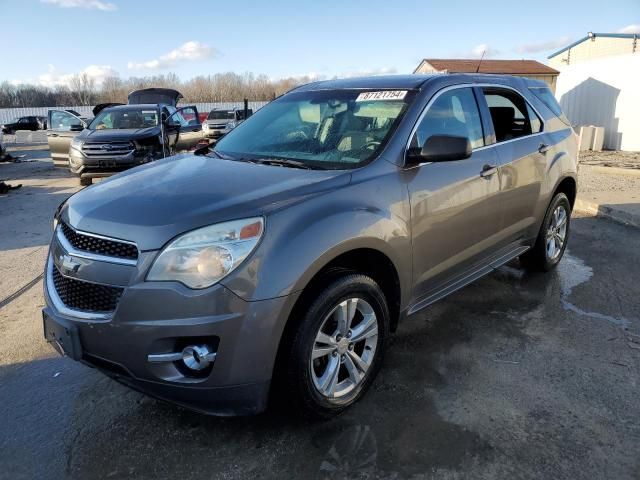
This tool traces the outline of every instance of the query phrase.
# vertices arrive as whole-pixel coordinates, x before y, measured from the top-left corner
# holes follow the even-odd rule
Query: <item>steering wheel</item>
[[[310,137],[308,135],[305,131],[301,130],[294,130],[296,131],[290,132],[285,137],[289,140],[306,140]]]
[[[374,149],[381,145],[381,141],[375,140],[372,140],[368,141],[357,150],[359,151],[367,149],[376,150]]]

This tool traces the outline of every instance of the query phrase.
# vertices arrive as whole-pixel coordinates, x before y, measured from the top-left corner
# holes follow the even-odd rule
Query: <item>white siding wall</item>
[[[556,96],[568,117],[574,126],[590,125],[603,126],[605,130],[605,140],[604,145],[606,149],[633,151],[640,151],[640,54],[628,54],[589,60],[572,65],[556,67],[562,72],[558,78]]]

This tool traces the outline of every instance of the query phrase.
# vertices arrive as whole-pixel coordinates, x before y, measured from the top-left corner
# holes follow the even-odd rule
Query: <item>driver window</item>
[[[484,146],[484,139],[481,121],[475,97],[471,88],[461,88],[448,91],[440,95],[429,108],[418,127],[411,143],[412,147],[421,147],[429,137],[435,135],[445,135],[460,136],[469,138],[472,148],[478,148]]]
[[[70,130],[72,126],[78,126],[82,125],[81,120],[73,115],[67,112],[61,111],[51,111],[50,116],[50,122],[49,129]]]

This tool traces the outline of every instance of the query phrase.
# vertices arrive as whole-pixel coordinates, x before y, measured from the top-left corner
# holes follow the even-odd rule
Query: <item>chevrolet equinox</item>
[[[577,138],[545,83],[515,77],[453,74],[428,76],[414,75],[324,81],[302,86],[269,103],[212,147],[146,164],[89,187],[70,197],[57,211],[45,275],[44,337],[60,352],[97,369],[136,390],[203,412],[220,415],[258,413],[266,408],[269,397],[286,402],[302,412],[327,418],[355,403],[373,383],[391,333],[402,320],[517,257],[523,268],[548,272],[558,264],[568,243],[571,211],[576,196]]]

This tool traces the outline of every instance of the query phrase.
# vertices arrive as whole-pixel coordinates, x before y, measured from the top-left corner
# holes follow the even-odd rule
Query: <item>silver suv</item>
[[[211,148],[143,165],[79,192],[66,201],[55,215],[55,230],[46,267],[44,322],[45,336],[60,352],[94,367],[133,388],[199,411],[221,415],[259,413],[271,397],[318,416],[333,416],[358,400],[374,380],[390,336],[400,321],[517,257],[523,268],[548,272],[558,264],[568,243],[571,211],[576,196],[577,138],[544,83],[520,78],[473,75],[412,75],[326,81],[299,87],[267,105]]]
[[[233,108],[231,109],[215,109],[211,110],[202,126],[205,138],[217,140],[224,136],[239,125],[253,114],[253,109]]]

